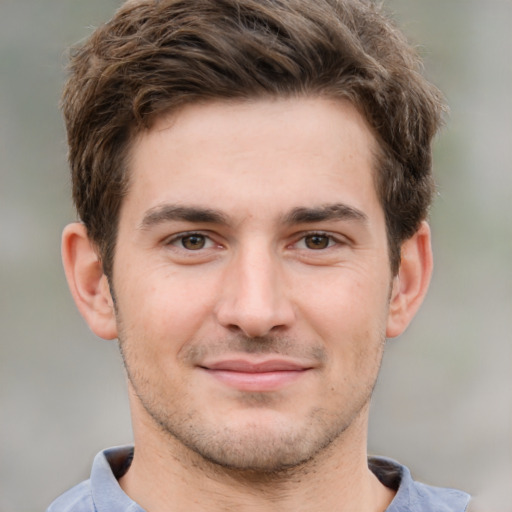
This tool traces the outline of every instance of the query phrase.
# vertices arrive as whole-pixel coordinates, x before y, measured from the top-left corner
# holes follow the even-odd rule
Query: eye
[[[202,235],[193,234],[185,237],[181,238],[181,245],[185,248],[189,250],[198,250],[204,248],[206,244],[206,238]]]
[[[334,243],[333,242],[332,238],[325,234],[320,234],[312,234],[304,237],[304,244],[308,249],[317,250],[325,249]]]
[[[311,233],[306,233],[295,243],[295,247],[298,249],[313,251],[321,251],[332,247],[338,245],[343,245],[343,242],[342,242],[331,235],[323,232],[309,232]]]
[[[199,250],[211,247],[214,245],[213,241],[207,236],[200,233],[189,233],[187,234],[182,234],[177,236],[168,242],[168,246],[169,245],[179,248],[185,249],[188,251],[199,251]]]
[[[338,265],[347,260],[355,243],[342,232],[338,228],[335,232],[327,231],[300,231],[291,236],[290,244],[286,248],[286,256],[308,265],[323,266],[334,265]]]

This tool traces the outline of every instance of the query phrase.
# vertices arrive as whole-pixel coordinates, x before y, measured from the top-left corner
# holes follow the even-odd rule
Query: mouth
[[[296,361],[283,359],[269,359],[260,361],[244,359],[225,359],[227,360],[214,361],[198,366],[209,375],[223,384],[241,391],[262,392],[276,391],[289,385],[303,377],[313,369],[313,365]]]

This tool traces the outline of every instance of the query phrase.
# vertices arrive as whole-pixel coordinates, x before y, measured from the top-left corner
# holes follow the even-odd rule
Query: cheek
[[[118,298],[118,316],[122,326],[121,330],[125,339],[135,338],[144,340],[144,344],[148,349],[151,344],[161,350],[163,346],[179,348],[197,334],[211,310],[212,297],[211,288],[205,280],[195,278],[191,279],[186,273],[156,271],[133,277],[125,280],[125,285],[121,286]]]
[[[302,309],[304,316],[312,319],[318,326],[328,330],[332,329],[341,331],[360,330],[368,332],[372,330],[372,326],[380,325],[386,320],[389,303],[389,284],[383,280],[381,276],[362,273],[347,273],[336,278],[323,282],[317,282],[316,291],[304,294],[302,300]]]
[[[367,276],[362,275],[348,279],[331,280],[329,288],[322,293],[309,294],[303,302],[302,315],[309,327],[313,329],[314,335],[322,339],[331,357],[334,372],[338,372],[342,375],[353,369],[365,366],[374,366],[375,357],[379,358],[385,333],[388,308],[389,286],[376,276],[372,279]]]

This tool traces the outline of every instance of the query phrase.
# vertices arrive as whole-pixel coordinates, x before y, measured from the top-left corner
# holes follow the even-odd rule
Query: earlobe
[[[102,265],[95,248],[89,239],[85,226],[80,223],[74,223],[69,225],[64,229],[62,237],[62,256],[64,268],[69,287],[75,302],[80,312],[93,332],[100,337],[106,339],[113,339],[117,337],[117,330],[114,306],[107,278],[103,272]]]
[[[394,278],[389,310],[386,334],[388,338],[396,337],[404,332],[419,308],[427,292],[432,273],[433,265],[430,229],[427,222],[423,221],[417,232],[402,244],[400,269],[398,275]]]

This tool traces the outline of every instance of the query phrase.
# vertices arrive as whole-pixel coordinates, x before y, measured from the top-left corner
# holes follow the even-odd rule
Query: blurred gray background
[[[440,193],[432,213],[436,269],[428,300],[410,329],[400,339],[391,341],[374,400],[370,434],[370,452],[393,457],[410,466],[416,477],[429,483],[466,489],[479,497],[479,511],[512,512],[512,91],[512,0],[386,0],[387,5],[426,60],[426,73],[444,92],[452,109],[450,119],[436,146],[435,164]],[[44,509],[55,496],[87,476],[93,456],[104,447],[131,442],[131,434],[124,378],[115,343],[99,340],[91,334],[72,304],[61,267],[59,249],[61,229],[75,216],[70,202],[65,140],[58,104],[64,76],[65,48],[89,34],[93,28],[108,18],[121,2],[111,0],[0,0],[0,512],[31,512]]]

